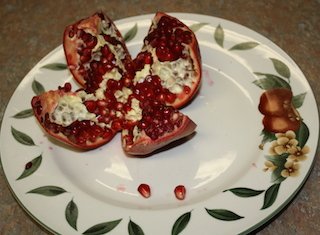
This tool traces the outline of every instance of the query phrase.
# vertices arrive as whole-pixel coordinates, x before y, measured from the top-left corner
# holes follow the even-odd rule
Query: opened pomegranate
[[[106,80],[111,78],[118,81],[122,78],[123,83],[127,86],[130,86],[134,74],[131,57],[127,49],[123,39],[120,33],[114,24],[105,14],[98,12],[91,16],[66,27],[64,34],[63,44],[66,58],[69,69],[75,78],[81,86],[85,87],[86,91],[93,93],[102,86],[105,86]]]
[[[158,12],[152,21],[152,24],[147,35],[144,40],[144,44],[141,51],[134,60],[136,72],[134,79],[134,84],[138,84],[144,81],[150,75],[161,81],[158,85],[153,87],[153,93],[149,94],[151,99],[155,99],[177,108],[181,107],[190,101],[198,90],[201,78],[201,60],[199,48],[197,40],[193,32],[184,24],[177,19],[164,13]]]
[[[84,91],[72,92],[70,83],[66,83],[64,87],[59,87],[59,89],[46,92],[34,97],[31,102],[36,118],[47,133],[52,136],[61,141],[81,149],[91,149],[99,147],[112,139],[118,129],[114,127],[114,122],[117,122],[117,116],[115,113],[112,121],[111,118],[112,114],[108,113],[107,104],[102,102],[101,100],[97,100],[94,96],[86,94]],[[105,118],[110,118],[108,123]]]
[[[162,13],[155,15],[160,29],[173,29],[172,33],[177,37],[175,43],[181,47],[181,51],[176,53],[170,59],[159,56],[156,48],[163,48],[153,42],[151,47],[148,40],[157,38],[155,34],[151,37],[152,32],[157,31],[158,26],[152,25],[149,34],[146,38],[143,50],[133,62],[122,37],[115,25],[107,16],[101,13],[97,13],[87,18],[67,27],[64,33],[64,49],[69,69],[77,82],[83,87],[73,92],[69,83],[53,91],[49,91],[37,96],[32,99],[32,105],[36,118],[44,129],[52,136],[66,143],[81,149],[92,149],[100,146],[111,140],[117,132],[122,131],[122,145],[125,152],[136,155],[145,155],[174,141],[189,135],[194,131],[196,124],[185,115],[175,109],[190,100],[198,88],[201,74],[199,50],[195,37],[189,29],[176,19]],[[167,49],[173,49],[171,45],[167,45]],[[141,69],[137,69],[140,65]]]

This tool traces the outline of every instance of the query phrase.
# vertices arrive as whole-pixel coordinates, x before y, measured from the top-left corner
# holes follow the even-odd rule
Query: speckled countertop
[[[319,64],[320,58],[320,0],[303,0],[287,1],[281,0],[257,1],[253,0],[245,1],[240,0],[234,1],[223,0],[179,1],[168,0],[136,1],[121,1],[117,0],[99,1],[82,1],[78,0],[66,1],[62,0],[50,1],[36,0],[20,1],[2,0],[0,11],[1,20],[0,29],[0,76],[1,80],[0,91],[0,120],[1,122],[7,104],[15,89],[26,74],[38,61],[61,43],[62,35],[65,25],[87,16],[98,10],[103,10],[114,20],[126,17],[159,11],[172,12],[186,12],[204,14],[219,17],[239,23],[252,29],[272,40],[293,58],[306,76],[314,92],[319,110],[320,100],[320,68]],[[320,234],[320,175],[319,146],[318,148],[315,165],[308,180],[299,193],[285,209],[271,221],[255,233],[262,234]],[[0,168],[0,234],[6,235],[37,234],[48,234],[22,210],[13,197],[6,183],[2,168]]]

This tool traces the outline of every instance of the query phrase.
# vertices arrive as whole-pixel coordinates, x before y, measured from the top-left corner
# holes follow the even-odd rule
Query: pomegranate
[[[74,78],[83,88],[76,91],[71,91],[71,85],[67,83],[58,89],[42,93],[32,99],[32,106],[37,119],[45,130],[52,136],[66,143],[81,149],[92,149],[100,146],[111,140],[117,132],[122,131],[122,147],[126,153],[136,155],[145,155],[174,141],[192,133],[196,127],[195,123],[188,117],[176,109],[190,100],[198,88],[201,74],[199,50],[196,40],[192,32],[178,20],[162,13],[157,15],[154,22],[158,22],[159,27],[152,24],[148,35],[145,40],[145,47],[133,62],[121,35],[112,21],[102,13],[97,13],[65,28],[63,45],[68,66]],[[175,51],[174,58],[165,58],[155,51],[158,46],[153,42],[153,50],[149,45],[148,40],[156,40],[160,34],[155,34],[156,28],[162,31],[166,28],[171,28],[176,38],[175,45],[181,47],[181,52]],[[170,81],[176,79],[175,89],[171,90],[165,71],[170,73]],[[167,45],[166,50],[172,49],[172,45]],[[149,73],[143,72],[150,66]],[[142,59],[145,64],[141,64]],[[141,65],[142,69],[137,69]],[[137,80],[137,76],[142,78]]]
[[[139,104],[138,110],[135,114],[136,120],[131,122],[126,123],[122,132],[122,145],[125,152],[132,155],[143,155],[145,156],[162,147],[172,142],[187,136],[194,132],[196,125],[189,117],[183,114],[171,106],[167,106],[156,100],[146,100],[141,102],[137,99],[134,99],[138,101],[133,107]]]
[[[197,40],[193,32],[187,26],[177,19],[162,12],[158,12],[152,21],[148,34],[144,40],[144,44],[141,51],[134,60],[136,73],[134,79],[134,84],[138,85],[151,75],[161,82],[153,87],[153,91],[150,98],[163,102],[176,108],[180,108],[189,102],[198,90],[201,78],[201,60],[199,48]]]
[[[118,82],[121,78],[125,86],[130,86],[134,74],[132,60],[120,33],[114,24],[105,14],[98,12],[87,18],[79,21],[74,24],[67,26],[64,32],[63,44],[68,67],[71,72],[80,85],[86,88],[87,91],[93,93],[103,85],[110,77]]]
[[[117,130],[114,123],[119,122],[120,118],[115,114],[112,120],[108,108],[108,102],[101,100],[97,100],[94,96],[86,94],[84,91],[72,92],[70,83],[66,83],[64,87],[61,87],[57,90],[52,90],[33,97],[31,104],[36,118],[47,133],[57,139],[80,149],[91,149],[99,147],[112,139]],[[105,120],[109,117],[109,121]]]

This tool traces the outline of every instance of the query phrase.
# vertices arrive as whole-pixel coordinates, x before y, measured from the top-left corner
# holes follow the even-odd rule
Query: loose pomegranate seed
[[[149,185],[147,184],[143,184],[145,183],[141,184],[138,187],[138,192],[145,198],[149,198],[151,195],[151,190]]]
[[[174,190],[175,195],[178,200],[184,200],[185,198],[186,193],[186,189],[185,186],[181,185],[178,185]]]
[[[28,162],[25,166],[26,171],[27,170],[31,168],[32,166],[32,162]]]

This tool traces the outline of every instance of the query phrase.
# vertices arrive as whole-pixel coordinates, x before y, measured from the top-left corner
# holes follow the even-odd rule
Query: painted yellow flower
[[[304,146],[301,150],[301,147],[297,146],[294,151],[290,152],[290,154],[288,158],[288,160],[294,161],[296,162],[305,160],[307,157],[306,153],[307,154],[309,153],[310,149],[308,146]]]
[[[267,160],[266,162],[265,160],[265,168],[263,169],[265,172],[268,171],[273,171],[278,167],[271,161]]]
[[[272,140],[271,146],[269,150],[269,153],[272,155],[280,155],[286,153],[290,153],[294,152],[298,144],[298,140],[296,138],[296,134],[292,131],[290,130],[285,133],[278,133],[275,135],[277,139],[273,141]]]
[[[299,174],[299,170],[300,166],[297,162],[293,161],[290,161],[290,160],[286,162],[284,166],[286,168],[281,171],[281,176],[285,177],[286,178],[290,176],[292,176],[293,177],[298,175]]]

